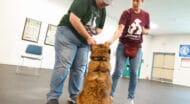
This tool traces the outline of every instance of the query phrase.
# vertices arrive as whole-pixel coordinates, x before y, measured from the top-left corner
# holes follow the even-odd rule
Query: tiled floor
[[[27,69],[23,72],[26,74],[17,74],[15,73],[16,67],[14,66],[0,65],[0,104],[46,104],[46,95],[49,89],[49,82],[51,74],[51,70],[45,69],[41,70],[40,72],[40,76],[35,76],[27,74],[25,73],[31,73],[32,71],[31,69]],[[135,104],[190,104],[190,88],[186,87],[163,83],[145,80],[139,80],[136,97]],[[117,90],[116,95],[114,98],[114,103],[112,104],[125,104],[126,99],[128,84],[128,79],[123,77],[120,81],[119,85],[120,85]],[[67,104],[66,100],[68,96],[67,87],[67,80],[64,87],[65,89],[60,99],[60,104]]]

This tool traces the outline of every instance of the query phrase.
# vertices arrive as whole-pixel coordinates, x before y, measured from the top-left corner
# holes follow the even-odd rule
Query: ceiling
[[[153,35],[172,34],[189,34],[190,36],[190,25],[189,27],[190,21],[190,0],[145,0],[144,5],[143,3],[143,8],[150,13],[151,20],[153,24],[154,25],[158,25],[156,29],[155,26],[151,29],[151,34]],[[109,16],[110,16],[117,19],[121,16],[122,11],[130,7],[131,5],[131,0],[115,0],[113,4],[107,9],[108,11]]]
[[[152,29],[151,30],[151,35],[163,35],[168,34],[166,35],[175,34],[179,34],[183,35],[186,34],[190,35],[190,0],[144,0],[143,9],[144,9],[150,13],[151,21],[153,24],[154,25]],[[113,4],[111,6],[107,7],[107,15],[116,21],[118,21],[119,18],[123,10],[124,10],[130,7],[131,5],[131,0],[114,0]],[[60,4],[64,5],[66,3],[74,1],[72,0],[48,0],[54,2],[55,2],[60,5]],[[154,27],[156,26],[157,28]]]

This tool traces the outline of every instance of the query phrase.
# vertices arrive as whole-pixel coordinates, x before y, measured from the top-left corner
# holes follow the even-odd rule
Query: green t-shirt
[[[76,31],[72,25],[69,20],[69,15],[71,11],[73,13],[80,18],[83,25],[85,26],[90,25],[92,27],[101,28],[105,27],[104,26],[106,15],[106,9],[104,8],[100,9],[98,8],[95,0],[74,0],[74,1],[69,9],[67,14],[63,16],[63,17],[60,22],[58,26],[67,26],[71,28],[71,29],[75,34],[81,41],[86,43],[86,40]]]

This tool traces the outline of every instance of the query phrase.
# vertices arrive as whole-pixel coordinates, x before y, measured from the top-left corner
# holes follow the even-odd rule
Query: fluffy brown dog
[[[111,84],[112,84],[110,75],[111,67],[110,62],[109,64],[110,58],[110,48],[107,46],[103,44],[96,44],[98,45],[93,45],[91,49],[91,57],[90,55],[91,60],[89,63],[88,72],[86,77],[85,77],[82,91],[79,94],[77,100],[77,104],[112,104],[112,101],[110,97]]]

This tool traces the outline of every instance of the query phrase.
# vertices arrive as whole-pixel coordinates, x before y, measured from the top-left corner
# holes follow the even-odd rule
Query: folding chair
[[[21,65],[18,64],[17,67],[16,73],[20,73],[21,71],[19,70],[24,68],[23,67],[25,62],[23,62],[27,59],[34,61],[39,61],[40,63],[38,64],[40,64],[38,68],[34,68],[35,70],[35,75],[39,75],[39,69],[41,69],[42,61],[42,53],[43,47],[41,46],[29,44],[26,49],[24,54],[21,55],[21,59],[22,59]]]

